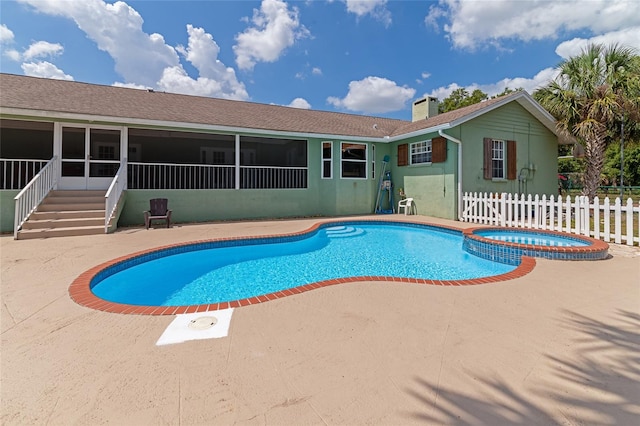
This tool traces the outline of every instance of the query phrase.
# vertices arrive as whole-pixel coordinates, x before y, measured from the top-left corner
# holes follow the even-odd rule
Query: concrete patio
[[[45,424],[190,425],[201,424],[392,424],[577,424],[634,425],[640,415],[640,248],[611,245],[609,259],[602,261],[568,262],[537,259],[533,272],[515,280],[475,286],[455,287],[376,282],[363,282],[328,287],[264,303],[238,308],[234,311],[228,337],[163,346],[154,345],[174,317],[112,314],[77,306],[68,296],[68,287],[79,274],[96,265],[124,254],[178,242],[238,236],[278,234],[304,230],[321,219],[176,225],[170,229],[123,228],[114,234],[16,241],[9,235],[0,236],[1,262],[1,391],[0,424]],[[463,223],[413,216],[411,220],[462,227]]]

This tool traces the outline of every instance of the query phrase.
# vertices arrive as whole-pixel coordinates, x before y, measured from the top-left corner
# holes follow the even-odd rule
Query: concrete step
[[[57,219],[33,220],[31,219],[24,223],[22,229],[47,229],[70,228],[81,227],[104,226],[104,217],[99,218],[77,218]]]
[[[100,234],[104,232],[105,202],[105,191],[57,190],[51,192],[38,208],[23,225],[18,234],[18,239],[48,238],[57,237]]]
[[[61,204],[53,203],[43,203],[38,206],[37,212],[75,211],[90,210],[103,210],[104,212],[105,206],[104,200],[102,203],[84,203],[80,202],[72,203],[65,203]]]
[[[39,211],[35,212],[30,216],[30,220],[36,220],[38,221],[43,220],[62,219],[93,218],[99,218],[104,221],[105,213],[104,207],[102,210],[92,210],[58,211]]]
[[[55,196],[49,196],[44,199],[42,204],[76,204],[80,203],[84,204],[87,203],[91,203],[95,204],[100,203],[104,204],[105,200],[104,196],[69,196],[57,195]]]
[[[90,226],[80,227],[58,228],[53,229],[49,228],[39,229],[23,229],[18,232],[18,240],[31,239],[46,238],[70,236],[91,235],[104,234],[104,225],[102,226]]]
[[[49,194],[49,196],[61,196],[65,197],[84,196],[97,197],[99,196],[104,198],[106,191],[100,190],[52,190]]]

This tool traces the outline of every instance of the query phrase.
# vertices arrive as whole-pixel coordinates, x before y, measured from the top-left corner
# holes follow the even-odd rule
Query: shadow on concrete
[[[565,311],[561,320],[562,327],[573,330],[577,337],[567,344],[575,346],[577,355],[570,358],[546,354],[546,368],[551,369],[551,378],[534,383],[530,392],[516,391],[506,382],[498,377],[470,377],[469,388],[480,389],[484,396],[479,398],[465,394],[464,389],[453,389],[416,377],[415,384],[405,391],[423,406],[423,410],[409,414],[413,419],[428,423],[501,425],[510,424],[589,424],[626,425],[637,424],[640,417],[640,314],[627,311],[619,311],[607,322],[599,321],[574,312]]]

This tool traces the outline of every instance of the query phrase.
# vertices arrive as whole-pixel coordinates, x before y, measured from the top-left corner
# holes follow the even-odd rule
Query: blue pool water
[[[561,247],[580,247],[589,246],[588,242],[581,240],[552,234],[521,231],[483,230],[473,232],[477,235],[488,239],[519,244],[534,245],[552,247],[550,246]]]
[[[305,236],[217,243],[208,243],[207,247],[196,246],[189,248],[170,249],[167,253],[147,255],[107,269],[95,278],[92,289],[95,295],[108,301],[137,305],[173,306],[224,302],[253,297],[324,280],[362,276],[384,276],[439,280],[461,280],[502,274],[514,270],[515,266],[484,260],[462,250],[462,234],[419,225],[352,222],[338,225],[329,224]]]

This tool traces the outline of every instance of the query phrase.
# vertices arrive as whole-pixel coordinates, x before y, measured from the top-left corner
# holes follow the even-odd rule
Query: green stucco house
[[[462,192],[504,192],[549,195],[557,193],[557,138],[554,119],[525,92],[517,92],[444,114],[437,114],[437,99],[425,98],[413,102],[412,121],[295,108],[5,74],[0,74],[0,224],[2,233],[20,229],[19,235],[47,236],[43,230],[57,220],[68,220],[64,226],[112,230],[117,226],[140,225],[151,198],[168,198],[175,222],[193,222],[246,219],[369,214],[374,212],[383,171],[390,171],[395,205],[401,190],[414,201],[417,214],[452,219],[459,218]],[[77,224],[60,212],[41,218],[37,227],[37,212],[54,211],[70,197],[84,192],[92,198],[86,205],[102,220]],[[39,189],[27,188],[33,201],[16,207],[15,198],[41,169]]]

